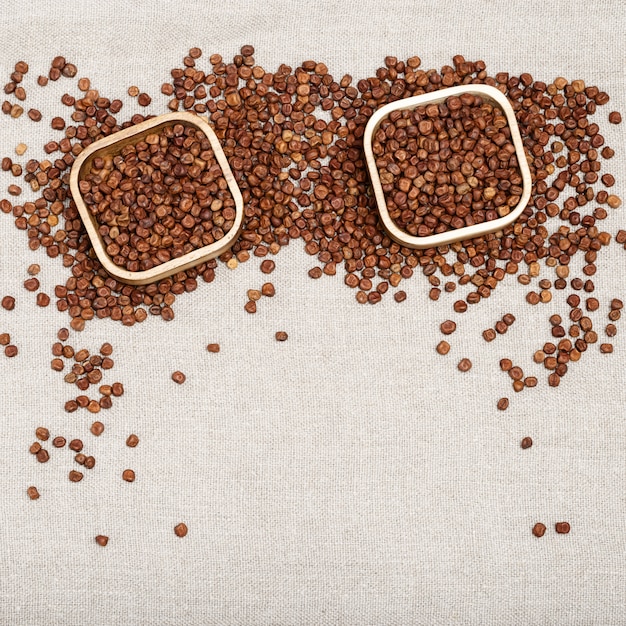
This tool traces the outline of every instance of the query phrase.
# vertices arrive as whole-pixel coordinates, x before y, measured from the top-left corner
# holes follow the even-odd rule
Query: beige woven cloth
[[[358,305],[340,274],[312,282],[305,273],[314,263],[297,241],[276,256],[276,297],[262,300],[255,316],[244,313],[245,292],[265,282],[256,259],[231,272],[221,267],[215,282],[179,299],[172,324],[153,319],[130,329],[109,321],[92,323],[69,343],[96,351],[104,340],[113,343],[115,364],[104,382],[122,381],[127,392],[102,417],[107,431],[97,439],[87,431],[92,420],[83,413],[65,414],[62,404],[76,392],[48,367],[56,331],[70,320],[53,306],[41,310],[22,286],[29,263],[40,262],[42,288],[48,293],[67,276],[60,263],[28,250],[24,233],[15,230],[10,216],[0,215],[0,295],[16,295],[15,311],[0,310],[0,331],[10,333],[20,352],[15,359],[0,358],[0,624],[377,625],[443,624],[514,625],[626,624],[626,505],[625,346],[621,325],[612,356],[591,349],[555,390],[547,386],[545,372],[532,362],[532,352],[549,339],[549,314],[567,311],[562,298],[540,308],[525,304],[525,289],[510,279],[491,298],[460,317],[451,310],[458,293],[429,302],[427,281],[419,274],[402,284],[410,297],[400,305],[388,296],[376,307]],[[626,111],[626,9],[622,0],[550,3],[522,0],[339,2],[118,1],[24,2],[6,0],[0,16],[0,70],[6,81],[17,60],[29,62],[26,104],[43,110],[43,123],[1,118],[0,155],[13,155],[18,142],[29,144],[25,157],[43,158],[42,145],[54,135],[47,121],[60,111],[67,80],[39,89],[34,82],[56,54],[64,54],[105,95],[124,98],[127,115],[139,109],[125,94],[133,84],[153,95],[152,113],[165,112],[166,99],[158,90],[192,45],[230,57],[244,44],[254,44],[257,61],[268,70],[312,58],[325,62],[335,76],[371,77],[386,55],[420,56],[427,68],[449,64],[454,53],[485,60],[489,71],[529,72],[547,83],[559,75],[601,86],[613,99],[598,115],[603,132],[616,151],[610,170],[617,177],[616,194],[625,194],[624,126],[607,125],[609,110]],[[81,438],[98,464],[80,484],[69,483],[70,452],[56,450],[47,464],[38,464],[27,452],[40,424],[57,434]],[[605,310],[611,297],[626,297],[626,252],[616,245],[601,256],[595,281]],[[541,380],[537,388],[514,395],[497,362],[506,355]],[[435,354],[439,323],[450,316],[460,324],[447,358]],[[509,311],[519,320],[506,335],[487,345],[480,333]],[[602,225],[613,234],[626,223],[622,207]],[[472,358],[473,370],[462,375],[455,367],[460,357]],[[172,527],[183,520],[190,528],[187,538],[177,539]],[[173,385],[169,375],[179,368],[188,376],[184,386]],[[541,541],[530,534],[537,520],[549,526]],[[494,409],[502,395],[511,395],[511,408],[503,413]],[[570,521],[570,535],[556,535],[554,522]],[[125,467],[137,471],[135,484],[120,480]],[[30,502],[24,491],[36,484],[42,498]],[[132,431],[141,437],[134,450],[123,444]],[[111,537],[106,549],[94,544],[97,533]],[[220,354],[206,353],[209,341],[222,344]],[[273,340],[278,329],[290,334],[285,344]],[[524,435],[536,442],[530,450],[519,449]],[[0,197],[12,180],[2,173]]]

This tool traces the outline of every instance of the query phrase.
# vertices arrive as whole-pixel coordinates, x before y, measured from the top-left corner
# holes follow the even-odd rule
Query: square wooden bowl
[[[438,90],[432,93],[415,96],[393,102],[378,109],[369,120],[364,133],[364,148],[367,164],[379,211],[383,225],[390,236],[401,245],[411,248],[430,248],[470,239],[498,231],[512,223],[520,216],[527,204],[531,193],[532,179],[514,111],[506,97],[497,88],[486,85],[471,85]],[[413,236],[401,229],[394,223],[389,214],[384,193],[372,148],[372,139],[381,123],[392,111],[412,109],[430,104],[438,104],[453,96],[459,96],[466,93],[480,96],[483,100],[499,107],[505,114],[511,134],[522,179],[522,194],[518,203],[510,213],[497,219],[427,236]]]
[[[74,162],[70,175],[70,187],[73,198],[92,244],[95,254],[107,272],[116,279],[122,282],[135,285],[152,283],[180,271],[197,265],[220,255],[231,247],[240,233],[243,221],[243,198],[218,139],[210,125],[197,115],[186,112],[158,116],[99,140],[86,148]],[[125,146],[137,143],[145,138],[148,134],[157,133],[162,129],[176,124],[193,127],[203,132],[208,139],[235,202],[236,214],[232,228],[220,240],[149,269],[141,271],[130,271],[114,263],[106,251],[104,242],[98,231],[100,225],[83,200],[78,184],[91,170],[94,158],[119,155]]]

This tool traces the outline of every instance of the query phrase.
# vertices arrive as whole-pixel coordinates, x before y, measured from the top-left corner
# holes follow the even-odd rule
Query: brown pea
[[[604,343],[600,344],[600,352],[604,354],[611,353],[613,352],[613,345],[609,343]]]
[[[83,447],[83,444],[81,440],[77,439],[74,439],[69,442],[69,446],[68,447],[73,451],[78,452],[82,451]]]
[[[510,359],[504,358],[505,359],[501,359],[499,364],[502,371],[507,372],[513,367],[512,361]]]
[[[251,314],[255,314],[257,309],[256,302],[252,300],[249,300],[244,306],[245,311]]]
[[[531,447],[533,443],[532,439],[529,437],[524,437],[521,442],[521,444],[520,444],[522,449],[527,449]]]
[[[570,531],[570,524],[567,522],[557,522],[555,525],[555,529],[557,533],[562,534],[568,534]]]
[[[57,448],[60,448],[64,447],[66,443],[66,439],[61,436],[60,436],[53,438],[52,445]]]
[[[504,315],[503,314],[502,320],[507,326],[511,326],[515,321],[516,319],[514,315],[509,313],[508,313]]]
[[[15,305],[15,300],[16,299],[11,296],[5,296],[2,300],[1,304],[4,309],[9,311],[14,309]]]
[[[620,113],[616,111],[614,111],[609,113],[608,119],[610,123],[615,124],[620,124],[622,120],[622,117]]]
[[[133,448],[137,446],[139,442],[139,438],[134,434],[130,434],[132,435],[129,435],[126,441],[126,445],[129,447]]]
[[[9,333],[1,333],[0,336],[0,345],[5,346],[9,344],[10,342],[10,337]]]
[[[499,399],[497,403],[497,408],[500,410],[505,410],[509,407],[509,402],[508,398],[504,397],[500,399]]]
[[[398,290],[394,295],[394,300],[399,303],[400,303],[406,300],[407,296],[406,292],[402,290]]]
[[[35,291],[39,288],[40,284],[38,279],[34,277],[31,278],[24,281],[24,287],[29,291]]]
[[[100,436],[104,431],[104,424],[101,422],[97,421],[92,424],[90,429],[93,435],[98,436]]]
[[[472,363],[470,359],[466,358],[464,358],[458,363],[457,367],[461,372],[465,372],[469,371],[472,367]]]
[[[122,384],[123,383],[116,382],[111,385],[111,394],[116,397],[118,397],[124,394],[124,388]]]
[[[35,432],[37,439],[38,439],[42,441],[46,441],[49,439],[50,435],[49,431],[47,428],[43,427],[38,427]]]
[[[144,107],[149,106],[152,100],[149,95],[145,93],[140,93],[137,98],[137,101],[139,105]]]
[[[436,350],[439,354],[444,355],[448,354],[450,350],[451,345],[447,342],[442,340],[437,345]]]
[[[483,331],[482,335],[485,341],[489,342],[493,341],[496,337],[496,332],[494,329],[490,328]]]
[[[207,351],[213,353],[219,353],[220,351],[220,344],[216,343],[211,343],[207,345]]]
[[[102,535],[98,535],[94,538],[96,542],[99,546],[104,547],[108,544],[109,538],[110,537]]]
[[[40,495],[36,487],[35,486],[31,486],[27,488],[27,493],[28,497],[32,500],[37,500],[40,496]]]
[[[274,271],[275,267],[275,265],[274,261],[267,259],[261,263],[260,268],[262,273],[268,274]]]
[[[276,331],[275,337],[277,341],[282,342],[286,341],[288,339],[288,335],[286,332],[282,331],[278,331],[277,333]]]
[[[14,345],[10,345],[12,344],[6,346],[4,351],[6,356],[10,358],[15,357],[18,353],[18,348]]]
[[[532,531],[533,535],[539,538],[543,537],[545,533],[546,529],[545,525],[541,523],[536,523],[533,528]]]
[[[36,304],[41,307],[47,307],[50,303],[50,297],[46,294],[42,292],[39,292],[36,297]]]
[[[122,476],[123,480],[127,482],[134,482],[135,480],[135,472],[131,469],[127,469],[123,471]]]
[[[183,523],[179,523],[174,527],[174,531],[177,537],[185,537],[188,533],[188,527]]]
[[[51,121],[51,125],[52,129],[59,130],[63,130],[65,127],[65,121],[63,118],[59,117],[53,117]]]
[[[506,333],[508,329],[508,325],[503,321],[497,321],[495,325],[495,329],[498,334],[504,334]]]
[[[71,470],[69,473],[69,480],[72,482],[79,482],[83,479],[83,475],[81,471]]]
[[[186,381],[186,377],[185,374],[180,371],[176,371],[172,373],[171,377],[174,382],[178,384],[182,384]]]
[[[43,463],[47,462],[49,459],[49,454],[46,449],[41,448],[36,454],[36,458],[38,462]]]
[[[139,88],[135,86],[130,86],[127,91],[128,95],[132,97],[137,97],[140,92]]]
[[[456,331],[456,324],[455,322],[450,320],[445,320],[447,321],[442,322],[440,326],[440,328],[441,332],[445,335],[449,335]]]
[[[607,199],[607,203],[609,207],[615,209],[620,207],[621,205],[621,199],[616,195],[609,195]]]
[[[262,286],[261,290],[261,294],[264,296],[269,297],[273,297],[275,294],[275,288],[273,284],[271,283],[264,283]]]

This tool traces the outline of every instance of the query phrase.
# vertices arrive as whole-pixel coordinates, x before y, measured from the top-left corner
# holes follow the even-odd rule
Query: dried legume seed
[[[483,331],[482,335],[485,341],[489,342],[493,341],[496,337],[496,331],[490,328]]]
[[[288,339],[288,335],[286,332],[282,331],[278,331],[277,333],[276,331],[275,337],[277,341],[282,342],[286,341]]]
[[[47,441],[49,438],[50,434],[48,429],[44,427],[38,427],[35,432],[37,439],[41,440],[42,441]]]
[[[186,378],[185,374],[179,371],[175,371],[172,375],[171,377],[174,382],[178,384],[182,384],[185,382]]]
[[[260,268],[263,273],[267,274],[271,273],[275,269],[275,265],[274,261],[267,259],[269,260],[264,260],[261,264]]]
[[[464,358],[458,363],[457,367],[461,372],[465,372],[469,371],[472,367],[472,363],[470,359],[466,358]]]
[[[443,340],[437,344],[436,350],[439,354],[444,355],[448,354],[450,350],[451,347],[449,343]]]
[[[211,343],[207,345],[207,351],[213,353],[219,353],[220,351],[220,345],[217,343]]]
[[[532,531],[533,535],[539,538],[544,536],[546,530],[546,526],[544,524],[540,523],[536,523],[533,528]]]
[[[275,288],[273,284],[269,282],[263,284],[261,290],[261,294],[264,296],[269,297],[273,297],[275,294]]]
[[[529,437],[524,437],[521,442],[521,444],[520,444],[522,449],[527,449],[531,447],[533,443],[532,439]]]
[[[122,476],[123,480],[127,482],[134,482],[135,478],[135,472],[131,469],[127,469],[123,471]]]
[[[504,397],[500,399],[499,399],[497,403],[497,408],[500,410],[505,410],[509,407],[509,402],[508,398]]]
[[[139,442],[139,438],[136,435],[132,434],[127,438],[126,442],[126,446],[133,448],[137,446]]]
[[[555,529],[557,533],[562,534],[568,534],[570,531],[570,524],[567,522],[557,522],[555,525]]]
[[[97,535],[95,538],[96,543],[100,546],[104,547],[108,544],[109,538],[108,536],[101,535]]]
[[[69,480],[72,482],[80,482],[83,478],[83,473],[75,470],[71,470],[69,473]]]
[[[35,486],[31,486],[27,488],[27,493],[28,497],[32,500],[37,500],[40,496],[40,495],[36,487]]]
[[[177,537],[185,537],[188,533],[188,529],[185,523],[179,523],[174,527],[174,531]]]
[[[445,335],[449,335],[453,333],[456,329],[456,324],[455,322],[450,320],[446,320],[440,325],[440,329],[443,334]]]

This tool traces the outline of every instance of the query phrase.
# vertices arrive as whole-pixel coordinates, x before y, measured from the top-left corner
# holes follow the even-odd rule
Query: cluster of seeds
[[[65,370],[66,362],[73,361],[69,372],[65,374],[64,379],[66,383],[73,384],[81,391],[87,391],[91,385],[97,385],[102,381],[103,371],[110,370],[114,365],[114,361],[111,357],[113,349],[110,343],[106,342],[100,347],[99,354],[90,354],[89,350],[85,348],[76,351],[70,344],[62,344],[69,338],[69,329],[63,328],[58,331],[57,337],[59,341],[53,344],[52,349],[53,358],[51,362],[51,367],[54,371],[61,372]],[[92,413],[98,413],[102,409],[108,409],[112,407],[112,397],[118,397],[124,394],[124,388],[121,382],[115,382],[110,385],[104,384],[97,387],[100,394],[99,399],[91,399],[87,396],[81,394],[74,399],[66,401],[65,408],[66,412],[72,412],[80,408],[85,408]]]
[[[522,179],[505,114],[500,108],[470,93],[449,97],[444,102],[393,112],[381,122],[371,142],[390,217],[398,226],[413,236],[423,237],[504,217],[517,205],[522,194]]]
[[[313,280],[344,271],[344,282],[360,304],[377,304],[389,290],[397,303],[408,297],[398,286],[419,270],[426,276],[433,301],[464,286],[464,295],[451,306],[457,315],[489,297],[501,282],[516,276],[531,305],[554,304],[557,293],[567,298],[572,324],[566,329],[561,316],[551,308],[548,316],[555,343],[548,342],[533,357],[549,371],[548,383],[555,387],[567,370],[598,338],[590,317],[603,309],[598,298],[587,297],[584,316],[577,292],[593,293],[597,257],[613,238],[599,224],[622,200],[610,192],[616,178],[602,170],[613,154],[592,118],[609,100],[608,94],[579,80],[535,81],[530,74],[489,76],[485,64],[454,56],[452,65],[425,71],[418,56],[403,61],[389,55],[374,76],[356,81],[348,75],[335,79],[322,62],[306,61],[294,69],[284,64],[270,73],[255,63],[252,46],[245,46],[229,63],[216,53],[203,63],[201,50],[194,47],[161,87],[171,111],[185,110],[209,116],[244,198],[244,229],[233,247],[218,258],[146,286],[127,286],[109,276],[96,259],[69,190],[69,171],[76,157],[93,142],[145,120],[142,114],[120,122],[121,101],[103,96],[84,78],[78,80],[78,94],[65,93],[60,101],[71,110],[69,120],[60,115],[50,119],[50,128],[64,136],[44,144],[48,159],[17,162],[8,156],[2,159],[2,170],[21,178],[38,197],[32,201],[0,200],[0,211],[12,215],[16,227],[26,233],[29,247],[60,260],[70,275],[55,291],[57,309],[69,312],[71,329],[79,331],[93,318],[110,318],[130,326],[152,315],[173,320],[175,298],[198,287],[198,280],[213,282],[219,263],[233,268],[253,257],[273,256],[293,240],[302,240],[305,252],[318,260],[308,273]],[[533,180],[531,198],[518,221],[500,232],[427,250],[412,250],[393,242],[382,228],[368,180],[362,142],[365,126],[376,109],[400,98],[434,92],[445,87],[476,84],[494,85],[507,97],[515,112]],[[504,214],[518,202],[520,179],[506,124],[499,110],[465,96],[442,106],[389,118],[379,141],[379,166],[391,174],[386,191],[396,222],[415,235],[458,227]],[[226,232],[230,208],[224,198],[209,228],[201,194],[182,184],[178,200],[162,168],[201,166],[202,139],[181,134],[147,140],[109,163],[103,158],[82,185],[90,206],[99,219],[111,255],[130,270],[159,264],[203,240]],[[87,387],[94,384],[106,356],[97,365],[90,354],[70,355],[63,345],[56,359],[75,359],[68,382]],[[15,118],[22,115],[27,94],[20,83],[29,66],[19,61],[6,88],[2,111]],[[77,67],[58,56],[37,83],[76,77]],[[511,363],[507,370],[515,391],[534,386],[538,381]],[[162,220],[170,217],[190,238],[173,243],[149,211]],[[169,150],[181,139],[200,142],[200,152],[192,159]],[[516,320],[508,313],[482,336],[489,342]],[[621,307],[614,299],[604,334],[614,337]],[[69,403],[69,411],[111,398],[100,386],[102,398],[95,402],[83,394]],[[157,214],[158,207],[171,207],[191,199],[189,210],[175,216]],[[128,91],[143,107],[152,103],[149,95],[132,86]],[[259,290],[249,290],[246,311],[255,312]],[[440,324],[443,335],[453,335],[458,323],[449,319]],[[585,257],[580,276],[569,269],[574,256]],[[441,340],[436,349],[441,354],[450,353],[451,343]],[[1,306],[12,311],[16,300],[6,295]],[[44,117],[32,107],[27,116],[37,123]],[[211,171],[218,182],[221,174],[208,164],[197,175]],[[274,295],[273,284],[265,283],[259,294]],[[272,272],[275,262],[265,258],[261,270]],[[23,187],[13,184],[10,196],[19,199]],[[626,247],[626,231],[619,231],[615,240]],[[464,357],[457,366],[467,372],[472,362]],[[39,282],[28,278],[25,288],[37,291]],[[609,123],[621,123],[620,113],[610,112]],[[91,433],[102,434],[104,426],[96,421]],[[497,409],[507,409],[508,397],[497,401]],[[600,343],[602,353],[613,351],[611,343]],[[74,470],[70,479],[81,480],[82,474]],[[98,535],[97,542],[105,546],[108,538]],[[275,339],[287,339],[282,330]]]
[[[514,315],[510,313],[507,313],[502,316],[502,318],[495,323],[494,328],[489,328],[483,331],[482,335],[486,342],[490,342],[494,340],[498,334],[505,334],[510,326],[514,323],[516,319]]]
[[[234,200],[207,137],[194,127],[175,124],[156,133],[151,133],[138,143],[126,145],[118,156],[95,157],[90,172],[78,183],[83,200],[100,225],[98,231],[104,243],[107,253],[115,264],[134,272],[147,270],[222,239],[232,227],[236,213]]]
[[[94,469],[97,460],[92,456],[88,456],[83,453],[83,442],[79,439],[73,439],[68,442],[65,437],[59,435],[52,438],[51,443],[53,448],[60,449],[65,448],[67,443],[67,449],[75,453],[74,460],[77,464],[88,469]],[[47,462],[50,457],[48,450],[41,445],[40,441],[47,442],[50,438],[50,433],[48,429],[44,427],[38,427],[35,433],[37,440],[29,447],[29,452],[35,456],[38,462],[43,463]],[[77,470],[70,470],[68,477],[71,482],[80,482],[84,477],[83,473]],[[28,494],[31,499],[38,499],[40,495],[35,487],[29,487]]]
[[[11,343],[11,337],[9,333],[0,333],[0,346],[4,347],[4,355],[10,358],[17,356],[18,352],[18,348]]]

